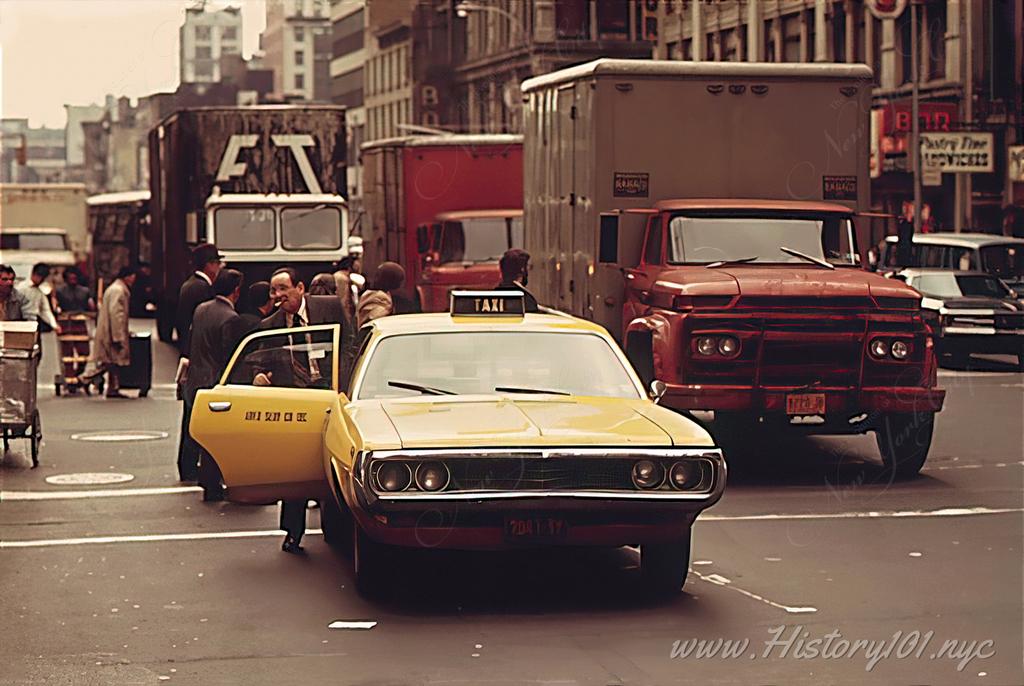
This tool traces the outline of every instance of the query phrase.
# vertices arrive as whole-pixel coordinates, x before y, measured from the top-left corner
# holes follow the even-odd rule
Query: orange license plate
[[[825,394],[815,393],[809,393],[807,394],[789,394],[786,398],[786,413],[789,415],[824,415],[826,410]]]

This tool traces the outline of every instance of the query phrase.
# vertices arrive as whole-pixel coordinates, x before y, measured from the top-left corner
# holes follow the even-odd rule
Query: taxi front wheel
[[[680,593],[687,577],[690,560],[691,540],[689,530],[685,538],[670,543],[644,544],[640,545],[641,565],[641,579],[645,593],[654,598],[668,598]]]

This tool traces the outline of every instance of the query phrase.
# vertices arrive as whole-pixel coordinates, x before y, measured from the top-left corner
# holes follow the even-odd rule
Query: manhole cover
[[[92,432],[72,434],[71,438],[75,440],[95,442],[125,442],[158,440],[168,438],[168,432],[150,431],[109,431],[107,432]]]
[[[47,483],[55,485],[92,485],[122,483],[130,481],[134,479],[134,475],[121,473],[75,473],[50,476],[45,479]]]

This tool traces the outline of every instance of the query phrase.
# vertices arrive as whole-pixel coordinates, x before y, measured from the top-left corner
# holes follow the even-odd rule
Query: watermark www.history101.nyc
[[[900,630],[887,637],[876,639],[846,639],[838,628],[826,634],[812,637],[803,625],[790,626],[781,625],[767,629],[770,638],[764,639],[762,648],[748,639],[695,639],[675,640],[670,649],[670,659],[767,659],[771,658],[809,660],[863,660],[865,671],[870,672],[881,660],[902,659],[948,660],[956,663],[956,671],[962,671],[975,659],[988,659],[996,654],[993,640],[966,640],[937,638],[934,631],[921,632],[917,630],[906,632]]]

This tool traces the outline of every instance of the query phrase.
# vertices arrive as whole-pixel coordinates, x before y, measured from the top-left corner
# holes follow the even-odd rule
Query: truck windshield
[[[26,233],[5,233],[0,235],[0,249],[15,250],[61,251],[68,250],[67,239],[66,235],[60,234]]]
[[[445,221],[441,224],[440,245],[440,263],[467,263],[496,262],[510,248],[521,248],[523,244],[523,223],[521,217],[479,217]]]
[[[1024,245],[1018,244],[1001,244],[982,247],[980,252],[984,271],[1008,280],[1015,281],[1024,280]]]
[[[341,248],[341,213],[337,207],[319,205],[312,207],[286,208],[282,210],[282,245],[287,250],[336,250]]]
[[[215,210],[214,238],[219,250],[273,250],[275,246],[275,213],[272,207],[222,207]]]
[[[440,389],[455,394],[494,394],[498,388],[542,389],[560,394],[588,396],[638,398],[639,393],[626,369],[605,338],[591,334],[532,332],[458,331],[460,332],[399,335],[384,338],[374,350],[359,384],[358,399],[416,396],[423,392],[408,387],[413,385]],[[406,388],[391,384],[393,380]]]
[[[852,224],[848,218],[838,216],[805,217],[783,216],[679,216],[672,217],[669,226],[668,262],[675,264],[705,264],[723,261],[745,260],[754,263],[798,263],[807,264],[807,260],[785,252],[780,248],[785,248],[838,265],[853,265],[857,263]]]

